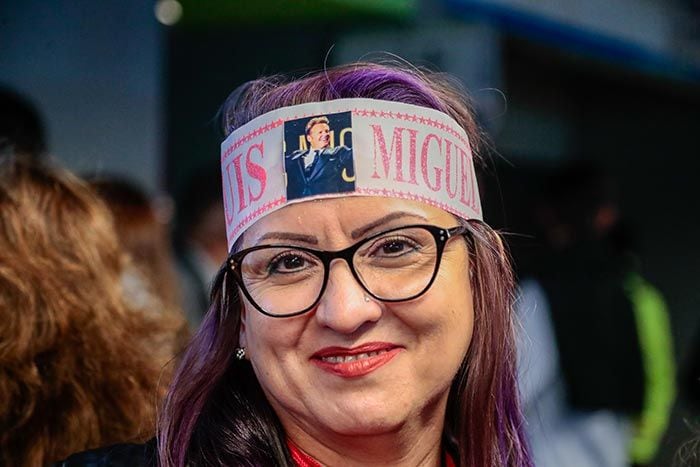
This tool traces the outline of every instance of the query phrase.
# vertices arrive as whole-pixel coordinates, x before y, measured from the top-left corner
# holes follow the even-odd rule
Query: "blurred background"
[[[455,75],[468,90],[493,147],[482,181],[486,220],[511,234],[517,274],[526,278],[537,266],[539,230],[533,209],[552,173],[579,161],[594,166],[615,184],[615,205],[644,277],[663,295],[670,319],[679,391],[668,430],[651,465],[670,466],[682,444],[692,438],[699,413],[683,381],[700,338],[700,212],[697,177],[700,172],[700,0],[306,0],[185,0],[55,1],[25,0],[0,2],[0,85],[32,104],[43,120],[48,152],[79,173],[91,175],[110,174],[129,179],[176,210],[174,231],[184,237],[193,208],[191,201],[207,189],[192,181],[193,174],[208,172],[217,186],[220,135],[215,114],[230,91],[245,81],[276,72],[303,73],[350,61],[395,58]]]

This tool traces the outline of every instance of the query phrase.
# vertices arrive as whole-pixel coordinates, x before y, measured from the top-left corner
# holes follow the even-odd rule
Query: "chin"
[[[377,436],[398,431],[404,422],[381,418],[373,417],[370,419],[364,419],[341,421],[335,420],[333,426],[329,427],[336,433],[345,436]]]
[[[347,405],[336,409],[334,416],[328,417],[326,421],[327,425],[335,432],[342,435],[377,435],[396,431],[404,424],[408,417],[406,413],[399,413],[399,411],[387,411],[387,404],[379,404],[364,405],[351,407]]]

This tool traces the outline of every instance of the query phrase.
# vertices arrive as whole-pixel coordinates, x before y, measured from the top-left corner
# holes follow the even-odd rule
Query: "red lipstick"
[[[341,377],[348,378],[363,376],[370,373],[384,365],[393,359],[403,348],[393,344],[382,342],[374,342],[351,348],[339,347],[327,347],[320,350],[312,355],[311,360],[313,363],[323,370]]]

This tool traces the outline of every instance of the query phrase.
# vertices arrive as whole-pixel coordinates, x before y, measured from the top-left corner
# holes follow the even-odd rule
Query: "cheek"
[[[448,352],[451,366],[457,359],[460,363],[462,358],[467,351],[472,337],[474,322],[474,313],[471,289],[468,279],[466,264],[462,261],[451,259],[443,262],[433,284],[426,294],[414,302],[399,303],[390,305],[396,316],[406,324],[419,339],[433,351],[440,351],[446,358]]]
[[[442,363],[443,367],[443,371],[449,371],[454,376],[468,353],[472,340],[474,325],[474,313],[471,299],[471,295],[468,290],[463,290],[459,292],[454,292],[449,295],[449,302],[447,310],[443,317],[438,344],[444,359]]]
[[[298,346],[299,340],[305,325],[305,316],[290,318],[274,318],[263,315],[246,303],[245,312],[246,316],[243,329],[242,336],[245,340],[247,351],[250,359],[258,363],[260,367],[274,367],[276,362],[289,356]]]
[[[443,326],[442,333],[445,337],[445,343],[457,349],[462,349],[463,353],[468,349],[472,337],[474,321],[474,313],[470,293],[461,291],[449,293],[449,298],[445,306],[445,312],[441,321]]]
[[[278,380],[283,379],[282,363],[288,354],[285,350],[287,346],[285,333],[283,328],[268,321],[275,319],[262,316],[249,315],[247,320],[245,336],[247,343],[247,354],[259,381],[266,393],[271,390],[275,392],[274,388],[279,386]]]
[[[455,260],[447,259],[435,281],[435,288],[438,296],[436,298],[439,302],[439,308],[443,310],[441,322],[444,327],[441,332],[449,336],[447,342],[458,348],[463,348],[464,353],[468,348],[472,337],[474,322],[474,307],[467,262],[462,260]]]

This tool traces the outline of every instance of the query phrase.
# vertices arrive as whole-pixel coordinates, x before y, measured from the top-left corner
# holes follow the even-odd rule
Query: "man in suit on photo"
[[[342,145],[330,148],[331,132],[328,117],[322,116],[310,119],[305,128],[306,139],[308,143],[308,149],[300,149],[285,157],[285,165],[287,176],[287,199],[294,199],[318,194],[354,191],[354,173],[352,149]]]

